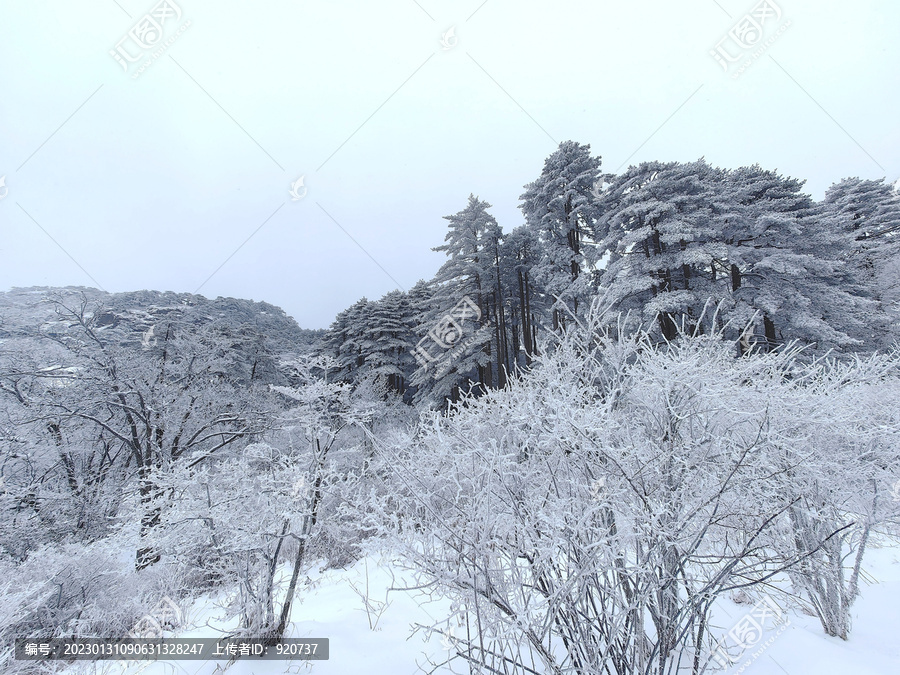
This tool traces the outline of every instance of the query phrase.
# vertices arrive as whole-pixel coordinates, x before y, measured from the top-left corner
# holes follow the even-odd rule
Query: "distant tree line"
[[[832,185],[821,202],[802,191],[804,182],[754,165],[730,170],[713,167],[702,159],[692,162],[645,162],[618,175],[602,173],[600,158],[591,155],[589,146],[566,140],[546,160],[539,178],[525,187],[520,206],[526,223],[505,234],[489,211],[491,205],[471,194],[464,209],[450,216],[444,244],[435,248],[448,257],[433,279],[417,283],[409,292],[393,291],[377,301],[361,300],[339,314],[321,342],[321,349],[337,360],[337,378],[350,383],[371,375],[410,401],[435,403],[458,400],[461,389],[502,389],[511,373],[529,365],[545,340],[557,337],[582,318],[593,299],[600,297],[616,320],[651,326],[657,340],[672,340],[680,332],[703,334],[721,332],[734,342],[737,356],[752,350],[767,352],[793,340],[808,347],[808,353],[857,353],[888,349],[898,334],[900,194],[883,180],[848,178]]]

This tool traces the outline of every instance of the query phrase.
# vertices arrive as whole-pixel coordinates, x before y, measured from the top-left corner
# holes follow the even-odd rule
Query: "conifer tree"
[[[335,359],[337,371],[334,376],[341,382],[353,382],[365,371],[361,372],[366,362],[367,349],[365,332],[369,322],[372,305],[366,298],[362,298],[351,306],[338,314],[322,340],[322,351]]]
[[[413,330],[409,323],[410,314],[408,297],[404,292],[396,290],[387,294],[378,301],[372,304],[368,317],[368,325],[362,328],[366,372],[385,382],[389,390],[401,394],[405,391],[408,378],[414,369],[413,347],[415,343]]]
[[[472,381],[482,390],[497,385],[498,334],[490,321],[498,316],[497,267],[502,232],[494,217],[486,211],[491,205],[470,194],[467,207],[455,214],[445,217],[449,224],[444,244],[433,249],[447,255],[448,259],[439,270],[432,282],[431,306],[420,329],[419,346],[435,358],[435,366],[430,371],[427,365],[414,382],[420,389],[420,395],[435,400],[445,397],[454,398],[459,386]]]
[[[846,260],[848,256],[847,240],[828,223],[809,195],[802,192],[804,181],[790,178],[754,165],[730,171],[720,201],[721,239],[727,247],[727,258],[731,268],[733,305],[730,316],[738,323],[749,321],[755,315],[761,316],[761,339],[768,348],[795,338],[825,348],[854,349],[864,344],[856,335],[863,329],[873,305],[859,287]]]
[[[546,159],[540,178],[526,186],[521,205],[528,227],[537,233],[543,245],[541,259],[532,271],[533,278],[551,298],[559,298],[552,308],[552,322],[554,330],[563,326],[567,313],[578,314],[579,310],[584,310],[591,294],[591,274],[598,257],[593,238],[597,209],[592,191],[600,175],[601,159],[590,156],[590,146],[566,140]]]
[[[868,328],[873,332],[869,339],[873,347],[888,348],[900,335],[900,260],[900,194],[883,180],[862,180],[858,178],[847,178],[829,187],[822,204],[825,216],[831,220],[833,228],[849,237],[851,253],[849,261],[858,281],[867,295],[878,304],[878,313],[870,319]]]
[[[711,207],[723,173],[701,160],[689,164],[649,162],[630,168],[610,184],[599,202],[603,212],[597,228],[606,235],[601,245],[608,258],[599,278],[603,290],[620,311],[632,311],[646,322],[657,320],[664,339],[672,340],[681,328],[690,331],[698,329],[703,311],[711,300],[714,305],[722,296],[721,282],[716,270],[716,260],[723,257]]]

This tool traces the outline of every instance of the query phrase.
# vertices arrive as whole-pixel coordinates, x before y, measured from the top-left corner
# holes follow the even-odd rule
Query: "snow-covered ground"
[[[849,641],[828,637],[823,632],[817,619],[794,611],[790,616],[791,625],[745,673],[756,675],[806,675],[897,675],[900,671],[900,641],[897,634],[897,628],[900,621],[900,547],[896,546],[870,549],[866,554],[861,595],[852,607],[853,627]]]
[[[414,583],[380,555],[370,555],[347,569],[312,573],[294,608],[290,637],[327,637],[330,641],[330,660],[309,662],[294,661],[238,662],[227,669],[228,675],[269,675],[310,672],[319,675],[410,675],[427,672],[448,655],[446,640],[435,634],[426,640],[421,630],[410,638],[413,624],[434,625],[449,613],[449,601],[431,601],[416,593],[386,590]],[[900,545],[871,549],[866,555],[861,596],[853,606],[853,631],[848,641],[827,637],[822,631],[817,619],[796,611],[785,612],[790,622],[781,629],[771,628],[756,648],[750,648],[727,674],[774,675],[895,675],[900,673],[900,639],[896,636],[900,615]],[[221,672],[222,662],[181,661],[164,663],[146,663],[136,666],[110,662],[73,668],[71,672],[105,675],[213,675]],[[220,619],[222,611],[211,598],[196,602],[188,611],[187,620],[196,628],[179,635],[186,637],[207,637],[216,634],[210,630],[234,628]],[[737,605],[729,599],[720,602],[715,619],[721,626],[739,620],[748,610],[748,605]],[[456,660],[452,669],[440,668],[437,673],[467,673],[464,662]],[[748,660],[771,638],[775,639],[747,666]],[[360,593],[369,596],[368,611]]]

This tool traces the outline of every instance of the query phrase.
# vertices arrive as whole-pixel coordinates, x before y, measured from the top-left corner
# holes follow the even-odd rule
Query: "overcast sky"
[[[443,243],[447,215],[464,208],[470,191],[494,205],[492,211],[506,232],[522,223],[517,199],[560,140],[589,143],[608,173],[642,161],[705,159],[724,168],[756,163],[808,181],[807,190],[816,198],[843,176],[900,178],[900,1],[779,0],[762,7],[752,0],[663,0],[593,1],[281,0],[252,2],[180,0],[162,6],[155,0],[0,0],[0,213],[0,286],[95,285],[112,292],[151,289],[262,299],[282,307],[306,328],[328,327],[336,313],[364,296],[372,299],[434,275],[444,258],[430,249]],[[748,13],[761,19],[762,40],[743,53],[735,40],[756,41],[753,31],[728,34]],[[725,54],[751,62],[743,73],[734,62],[726,73],[712,53]],[[162,40],[144,16],[157,16]]]

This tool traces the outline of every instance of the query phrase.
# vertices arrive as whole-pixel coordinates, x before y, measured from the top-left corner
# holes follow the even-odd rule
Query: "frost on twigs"
[[[734,591],[737,601],[775,574],[789,571],[797,591],[812,599],[824,624],[841,630],[841,614],[852,599],[855,576],[840,577],[840,547],[863,550],[865,526],[847,521],[838,509],[851,501],[871,524],[888,515],[887,494],[898,459],[889,451],[900,435],[900,391],[896,356],[849,362],[801,362],[797,346],[735,359],[733,345],[716,335],[679,335],[665,343],[602,312],[599,303],[587,321],[569,332],[526,374],[512,380],[507,389],[465,398],[445,415],[424,416],[414,437],[379,447],[381,466],[392,475],[390,507],[395,539],[424,586],[466,605],[469,617],[479,617],[466,649],[466,661],[486,668],[584,672],[667,673],[681,659],[705,668],[720,636],[708,620],[713,601]],[[835,608],[817,595],[815,580],[833,578],[842,598]],[[812,509],[810,493],[829,508]]]

